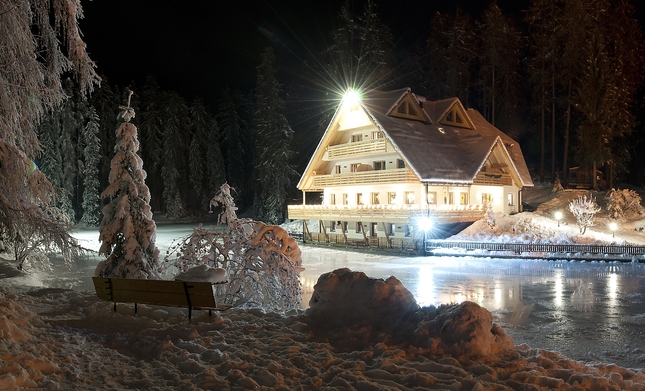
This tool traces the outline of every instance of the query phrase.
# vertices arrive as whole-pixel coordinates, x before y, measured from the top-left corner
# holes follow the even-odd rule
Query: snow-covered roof
[[[387,138],[421,182],[430,183],[471,184],[493,150],[501,149],[504,159],[508,159],[515,178],[519,180],[521,186],[534,186],[518,143],[488,122],[476,110],[464,108],[458,98],[451,98],[432,102],[414,94],[409,87],[391,91],[374,90],[364,93],[360,105],[376,127],[384,133]],[[333,119],[328,126],[298,185],[301,190],[310,178],[316,164],[322,160],[326,145],[332,140],[341,112],[339,104]],[[455,107],[465,117],[461,126],[452,126],[444,121],[446,114]],[[414,115],[409,114],[403,115],[396,110],[404,100],[416,106]]]
[[[533,186],[530,175],[518,143],[486,121],[476,110],[471,109],[465,110],[474,128],[470,129],[446,125],[439,122],[455,104],[461,105],[457,97],[433,102],[427,101],[423,102],[423,109],[430,122],[426,122],[400,118],[389,115],[397,104],[408,94],[416,98],[408,88],[388,92],[380,91],[370,91],[363,96],[362,106],[380,129],[392,143],[422,182],[438,182],[471,183],[498,140],[501,140],[501,147],[507,150],[523,186]]]

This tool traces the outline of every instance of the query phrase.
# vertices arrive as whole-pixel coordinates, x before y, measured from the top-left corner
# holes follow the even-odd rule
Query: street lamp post
[[[556,211],[555,213],[555,217],[558,223],[558,227],[560,227],[560,221],[562,218],[562,212],[560,211]]]
[[[612,237],[616,238],[615,237],[615,231],[617,228],[617,224],[615,222],[611,222],[613,223],[610,223],[609,227],[612,232]]]

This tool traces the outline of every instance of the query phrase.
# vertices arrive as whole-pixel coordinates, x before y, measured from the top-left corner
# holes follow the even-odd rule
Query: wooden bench
[[[164,306],[183,307],[188,308],[188,320],[192,319],[192,309],[203,310],[208,310],[210,316],[213,310],[225,310],[231,307],[218,305],[213,283],[207,282],[201,282],[161,280],[153,280],[93,277],[93,282],[99,299],[113,302],[116,313],[116,303],[135,303],[135,313],[137,313],[137,304],[144,304]]]

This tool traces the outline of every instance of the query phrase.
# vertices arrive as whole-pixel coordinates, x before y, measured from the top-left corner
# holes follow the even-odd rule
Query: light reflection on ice
[[[573,358],[582,360],[596,358],[626,366],[644,367],[645,363],[645,352],[641,353],[643,361],[635,361],[634,349],[641,349],[644,337],[645,308],[645,264],[568,261],[553,261],[456,257],[420,257],[412,258],[344,251],[306,246],[302,246],[305,271],[300,275],[303,286],[303,307],[307,307],[315,284],[321,274],[344,267],[363,272],[372,277],[385,278],[394,275],[411,291],[420,305],[438,305],[448,303],[458,303],[468,300],[475,301],[493,313],[495,320],[519,343],[561,352]],[[163,256],[173,241],[191,233],[196,224],[158,226],[157,243]],[[89,263],[82,269],[75,267],[73,276],[55,276],[66,289],[78,278],[79,271],[86,274],[84,283],[74,285],[74,289],[93,290],[90,278],[95,264]],[[94,230],[79,230],[73,234],[87,247],[98,249],[98,232]]]

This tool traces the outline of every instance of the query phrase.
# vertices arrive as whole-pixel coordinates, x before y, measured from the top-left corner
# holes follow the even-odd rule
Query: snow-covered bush
[[[612,218],[619,220],[624,220],[639,217],[643,215],[643,208],[641,204],[641,197],[635,191],[627,189],[620,190],[612,189],[606,197],[607,203],[607,209],[610,213]]]
[[[489,205],[483,217],[484,222],[493,230],[497,228],[497,225],[494,212],[491,205]]]
[[[558,193],[564,191],[561,181],[559,177],[559,174],[556,172],[552,190],[552,193]]]
[[[227,225],[224,229],[207,229],[200,226],[189,236],[182,239],[171,247],[165,259],[165,267],[174,266],[181,272],[200,265],[223,268],[227,271],[229,281],[220,302],[231,305],[259,305],[269,310],[283,311],[298,307],[300,302],[300,290],[299,273],[303,270],[301,266],[301,253],[296,241],[281,227],[269,225],[246,218],[238,218],[235,212],[237,208],[230,193],[231,188],[225,183],[218,194],[210,201],[213,207],[221,206],[222,210],[217,223]]]
[[[594,197],[590,195],[589,199],[585,196],[580,196],[569,203],[569,208],[576,219],[581,234],[585,234],[587,226],[593,226],[596,213],[601,209],[596,202]]]

